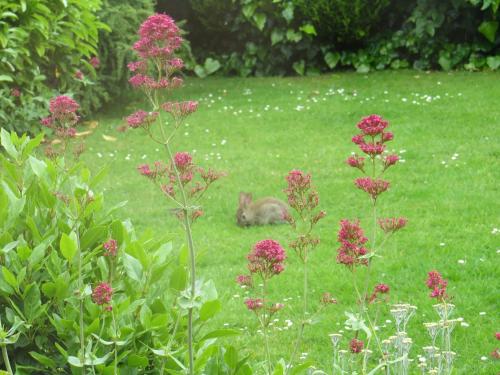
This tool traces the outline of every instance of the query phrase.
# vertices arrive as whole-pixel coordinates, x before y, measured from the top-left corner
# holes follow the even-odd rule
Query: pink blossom
[[[89,61],[89,62],[94,68],[95,69],[99,68],[100,64],[100,59],[96,56],[92,57]]]
[[[150,126],[151,124],[155,122],[159,114],[158,112],[148,112],[141,110],[139,110],[126,118],[127,123],[131,128],[146,127]]]
[[[184,63],[182,59],[178,58],[172,58],[168,63],[171,68],[176,69],[181,69],[184,67]]]
[[[59,96],[54,98],[50,100],[49,108],[50,112],[57,118],[57,116],[65,114],[72,113],[76,112],[79,108],[78,103],[71,98],[63,95],[64,96]]]
[[[357,135],[352,138],[352,142],[358,145],[365,143],[364,139],[364,135],[360,134],[362,135]]]
[[[259,298],[253,299],[254,298],[249,298],[244,301],[245,304],[249,310],[254,311],[258,310],[264,307],[264,302],[263,300]]]
[[[140,39],[135,43],[133,47],[139,54],[143,58],[152,58],[169,59],[173,52],[180,47],[182,41],[179,29],[172,18],[163,14],[156,14],[151,16],[141,24],[139,31]]]
[[[83,80],[84,76],[82,72],[79,70],[78,69],[75,73],[75,75],[74,75],[76,79],[81,80]]]
[[[393,154],[391,155],[387,155],[384,159],[384,169],[386,169],[395,164],[400,160],[398,159],[400,159],[398,155]]]
[[[249,261],[248,267],[251,273],[259,273],[262,277],[267,279],[273,276],[281,273],[284,269],[283,263],[286,258],[285,252],[282,246],[276,241],[269,239],[257,242],[247,257]]]
[[[350,341],[349,346],[351,353],[359,354],[363,349],[364,347],[364,342],[355,338],[354,338]]]
[[[145,73],[147,69],[147,61],[143,60],[139,60],[141,61],[131,62],[128,64],[127,65],[128,69],[133,72],[139,71],[140,72]]]
[[[393,233],[405,227],[407,223],[407,219],[403,217],[398,217],[400,218],[390,218],[380,219],[379,218],[378,223],[381,229],[386,233]]]
[[[500,340],[500,332],[496,332],[495,334],[495,338],[498,340]]]
[[[347,164],[354,168],[359,168],[362,172],[364,167],[364,162],[365,158],[355,155],[348,158],[346,161]]]
[[[110,303],[113,294],[113,290],[109,284],[105,282],[101,282],[96,286],[92,292],[92,296],[91,297],[94,303],[98,305],[106,305]]]
[[[311,175],[299,170],[294,170],[290,171],[286,178],[286,179],[288,183],[288,189],[300,190],[304,190],[310,188],[311,184]]]
[[[384,180],[378,179],[373,180],[372,178],[368,177],[360,178],[355,180],[355,185],[360,189],[367,193],[371,196],[373,200],[376,200],[379,195],[384,192],[390,187],[390,183]]]
[[[137,168],[140,174],[144,176],[151,177],[153,176],[153,172],[150,168],[150,166],[146,164],[141,164],[143,165],[139,165]]]
[[[383,133],[382,134],[381,139],[383,143],[393,140],[394,136],[392,132],[385,132]]]
[[[184,82],[182,78],[178,77],[173,77],[170,83],[170,87],[173,88],[178,88],[182,87],[183,83]]]
[[[104,256],[116,256],[118,247],[117,242],[115,239],[110,239],[104,243],[103,246],[103,247],[106,251],[104,254]]]
[[[440,273],[436,271],[429,271],[426,283],[427,287],[432,290],[430,297],[433,298],[438,298],[444,300],[448,298],[446,291],[447,285],[447,281],[441,277]]]
[[[180,170],[184,170],[192,165],[192,156],[187,152],[177,152],[174,157],[175,166]]]
[[[236,279],[236,281],[239,285],[251,287],[253,285],[253,281],[251,276],[247,275],[238,275]]]
[[[171,114],[174,119],[178,121],[193,113],[197,110],[198,106],[198,102],[194,101],[186,101],[184,102],[167,102],[162,104],[161,106],[164,111]]]
[[[385,150],[385,146],[384,144],[374,143],[361,143],[360,145],[359,143],[359,148],[365,153],[373,157],[376,155],[382,154]]]
[[[40,123],[44,126],[51,128],[54,120],[53,119],[51,116],[47,116],[49,117],[42,118],[40,121]]]
[[[379,283],[381,284],[377,284],[374,289],[375,291],[375,292],[384,294],[389,292],[390,289],[388,285],[387,284]]]
[[[143,74],[136,74],[129,79],[129,83],[133,86],[137,88],[138,87],[140,87],[145,84],[146,80],[146,76]]]
[[[14,97],[20,97],[21,93],[20,89],[18,88],[12,88],[11,91],[11,95]]]
[[[363,246],[368,240],[359,224],[359,221],[351,222],[345,219],[340,221],[340,227],[337,238],[338,242],[342,245],[337,250],[337,262],[345,265],[350,268],[351,268],[359,264],[362,265],[367,265],[369,261],[365,258],[360,258],[368,253],[368,250]]]
[[[384,120],[381,116],[377,115],[371,115],[363,118],[356,126],[362,131],[364,135],[375,136],[382,133],[384,129],[388,126],[388,122]]]
[[[272,315],[273,314],[283,309],[285,305],[282,303],[275,303],[270,306],[269,311]]]

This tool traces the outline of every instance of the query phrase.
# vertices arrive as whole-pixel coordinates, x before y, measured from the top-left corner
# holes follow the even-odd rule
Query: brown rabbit
[[[282,201],[278,199],[270,197],[260,199],[252,203],[252,194],[248,193],[240,192],[239,197],[239,205],[236,216],[237,218],[237,224],[240,226],[263,225],[270,224],[283,223],[288,215],[288,206]]]

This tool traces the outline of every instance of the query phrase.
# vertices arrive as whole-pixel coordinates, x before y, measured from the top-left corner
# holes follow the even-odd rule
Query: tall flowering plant
[[[270,239],[266,239],[256,243],[247,257],[249,275],[239,275],[236,279],[237,283],[246,288],[250,288],[255,291],[256,296],[246,299],[244,302],[249,311],[253,312],[257,318],[260,326],[264,335],[264,341],[266,356],[267,369],[268,373],[272,373],[271,360],[269,342],[269,326],[275,314],[285,306],[280,303],[273,303],[268,301],[267,296],[269,280],[275,276],[279,275],[285,270],[284,263],[286,259],[286,254],[284,249],[277,241]],[[254,278],[261,282],[261,288],[255,288],[256,284]]]
[[[156,14],[149,17],[139,28],[139,39],[132,47],[138,55],[138,60],[129,64],[128,68],[133,74],[129,81],[132,86],[142,92],[150,106],[149,110],[139,110],[127,117],[126,122],[131,129],[142,128],[153,141],[163,146],[167,156],[167,162],[158,161],[151,165],[145,164],[138,167],[139,173],[153,182],[174,205],[173,210],[182,223],[185,230],[190,259],[189,288],[183,294],[185,300],[183,304],[187,309],[188,372],[193,375],[195,362],[193,343],[193,334],[194,310],[200,291],[196,278],[196,256],[192,233],[192,223],[204,213],[197,202],[210,185],[223,175],[210,169],[206,170],[196,165],[191,155],[187,152],[173,152],[172,147],[172,140],[185,118],[197,110],[199,104],[194,101],[168,101],[167,97],[174,90],[182,86],[184,80],[177,74],[183,67],[183,61],[175,55],[182,42],[179,29],[172,18],[163,14]],[[170,122],[165,120],[165,116],[169,116]]]
[[[390,287],[386,284],[380,283],[374,285],[370,275],[372,262],[376,254],[381,251],[383,244],[391,235],[405,226],[407,221],[404,217],[383,218],[377,217],[377,204],[381,195],[390,188],[390,182],[383,178],[388,169],[397,164],[399,157],[394,154],[387,154],[387,142],[394,140],[393,132],[388,131],[389,123],[380,116],[376,115],[371,115],[361,119],[357,126],[360,132],[351,139],[357,145],[361,154],[355,153],[346,160],[347,165],[361,172],[365,176],[354,179],[354,186],[366,193],[369,199],[372,213],[372,228],[371,239],[367,236],[358,219],[354,220],[345,219],[341,220],[337,238],[339,245],[336,256],[337,263],[345,266],[351,273],[353,277],[353,286],[359,306],[359,312],[346,312],[348,319],[345,324],[352,329],[354,334],[349,343],[348,350],[340,349],[342,335],[338,333],[331,335],[334,352],[334,372],[354,371],[358,366],[362,368],[362,373],[366,373],[369,358],[372,354],[371,345],[373,336],[382,355],[384,366],[389,369],[387,351],[382,350],[382,344],[378,338],[375,329],[379,315],[380,304],[388,303]],[[397,305],[391,311],[402,316],[401,319],[408,321],[415,309],[412,305]],[[398,326],[398,341],[401,349],[406,337],[404,331]],[[405,360],[408,351],[404,349],[399,351],[398,363]],[[377,235],[379,229],[384,234],[380,240]],[[375,305],[374,318],[369,307]],[[365,268],[364,277],[361,270]],[[362,337],[363,331],[366,338]]]

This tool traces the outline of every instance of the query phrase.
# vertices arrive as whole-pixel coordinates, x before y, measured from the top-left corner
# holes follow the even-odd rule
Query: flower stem
[[[84,303],[83,290],[82,267],[82,255],[80,241],[78,223],[75,229],[77,243],[78,259],[78,277],[79,303],[79,328],[80,350],[80,360],[82,364],[82,374],[85,374],[85,348],[84,325]]]
[[[13,375],[13,372],[10,363],[6,346],[4,343],[1,347],[2,352],[3,360],[5,364],[7,372],[9,375]]]

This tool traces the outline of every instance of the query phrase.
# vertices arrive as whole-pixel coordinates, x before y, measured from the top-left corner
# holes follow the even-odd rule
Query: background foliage
[[[499,0],[446,0],[437,2],[430,0],[379,0],[375,1],[361,0],[352,1],[340,0],[277,0],[273,1],[257,0],[191,0],[182,7],[174,1],[159,1],[159,8],[173,14],[178,18],[186,18],[194,53],[200,64],[195,71],[200,77],[218,71],[224,74],[253,75],[316,74],[338,68],[353,68],[360,72],[390,68],[395,69],[411,67],[418,69],[497,69],[500,65],[500,39],[497,32],[499,21]]]

